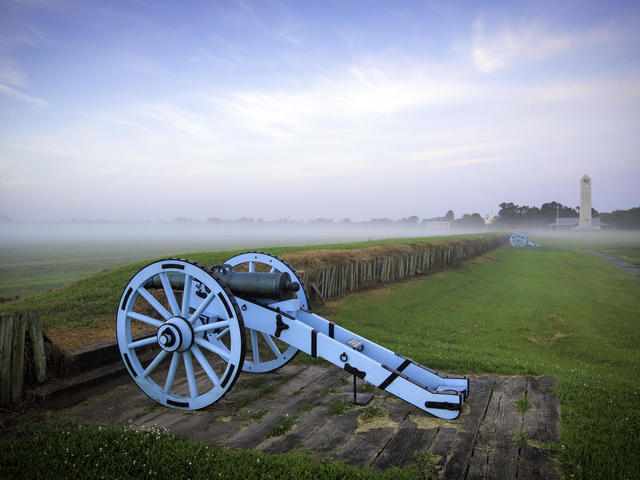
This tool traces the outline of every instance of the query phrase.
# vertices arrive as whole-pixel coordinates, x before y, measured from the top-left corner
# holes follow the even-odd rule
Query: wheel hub
[[[168,321],[158,328],[157,337],[158,343],[161,348],[168,352],[183,352],[191,348],[194,338],[194,334],[192,326],[187,320],[182,317],[177,316],[169,319]]]

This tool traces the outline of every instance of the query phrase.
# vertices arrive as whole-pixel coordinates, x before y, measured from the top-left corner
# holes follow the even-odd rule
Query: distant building
[[[450,222],[446,221],[441,221],[429,220],[424,222],[425,229],[430,233],[448,232],[450,229]]]
[[[580,228],[579,226],[580,218],[558,218],[556,222],[547,225],[554,230],[585,230],[588,228]],[[600,230],[601,228],[605,228],[607,224],[602,223],[598,217],[591,219],[591,226],[587,229],[594,230]]]
[[[486,215],[484,221],[485,221],[485,225],[489,225],[495,221],[496,217],[491,210],[491,212],[490,213]]]

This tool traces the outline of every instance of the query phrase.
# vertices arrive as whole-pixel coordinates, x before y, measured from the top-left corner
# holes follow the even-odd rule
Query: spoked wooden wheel
[[[510,244],[515,247],[522,247],[526,246],[528,242],[528,238],[526,234],[523,232],[514,232],[510,237]]]
[[[202,409],[217,401],[232,387],[242,369],[245,353],[245,330],[243,320],[234,298],[228,289],[217,281],[210,270],[193,262],[179,259],[171,259],[155,262],[141,269],[126,286],[120,302],[117,317],[117,339],[123,361],[136,384],[152,399],[165,406],[188,410]],[[142,338],[134,338],[135,334],[143,333]]]
[[[273,371],[289,362],[297,354],[298,349],[283,342],[267,334],[247,328],[247,344],[252,351],[248,351],[243,367],[243,371],[256,373]],[[300,304],[301,309],[309,309],[307,295],[302,281],[294,270],[286,263],[274,256],[259,252],[250,252],[237,255],[227,260],[225,264],[229,265],[236,271],[288,273],[292,281],[300,283],[300,289],[294,294]],[[269,304],[274,305],[279,301],[274,300]]]

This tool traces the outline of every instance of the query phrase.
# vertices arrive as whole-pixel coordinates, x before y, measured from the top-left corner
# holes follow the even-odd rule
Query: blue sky
[[[0,4],[0,213],[25,220],[85,218],[162,220],[182,216],[203,220],[209,217],[315,218],[432,217],[453,209],[456,214],[497,212],[500,201],[531,205],[553,200],[572,206],[579,205],[579,179],[587,172],[593,179],[593,206],[602,211],[640,206],[640,5],[636,2],[451,2],[247,1],[173,2],[5,1]]]

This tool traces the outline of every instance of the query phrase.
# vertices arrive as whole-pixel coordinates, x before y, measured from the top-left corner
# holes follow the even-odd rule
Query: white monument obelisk
[[[585,174],[581,179],[580,186],[581,184],[580,202],[579,223],[577,228],[582,229],[588,229],[592,228],[592,212],[591,189],[591,180],[589,176]]]

